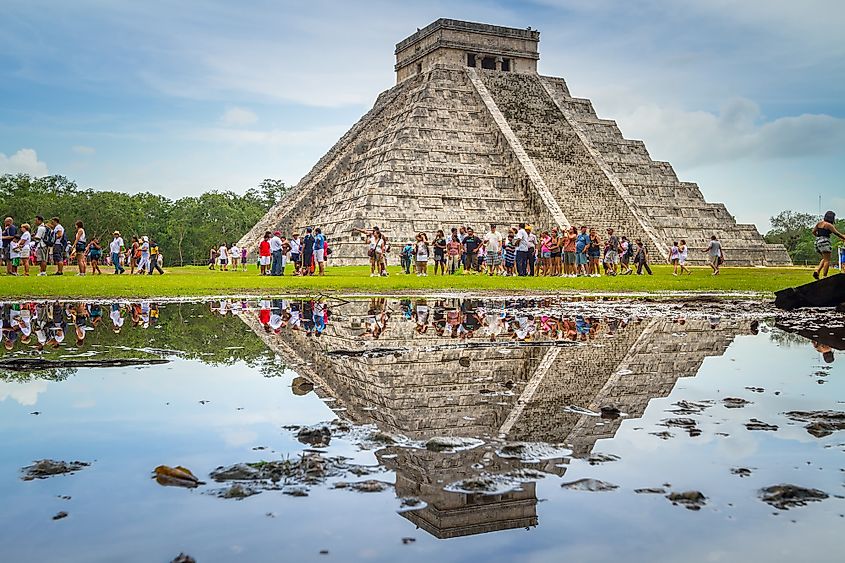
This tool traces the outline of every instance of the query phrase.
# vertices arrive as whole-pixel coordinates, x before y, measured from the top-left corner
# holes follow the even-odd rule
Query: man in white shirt
[[[280,237],[281,232],[276,230],[270,240],[271,260],[272,258],[271,267],[271,276],[280,276],[282,273],[282,266],[283,244]]]
[[[228,271],[228,263],[229,257],[228,248],[225,243],[219,247],[218,252],[218,258],[222,271]]]
[[[121,236],[120,232],[116,230],[113,233],[113,240],[110,242],[109,247],[110,255],[115,274],[121,274],[125,271],[123,267],[121,258],[125,249],[124,246],[124,241]]]
[[[516,245],[516,267],[519,276],[526,276],[528,271],[528,260],[529,252],[528,233],[525,228],[525,223],[520,223],[516,236],[514,238],[514,242]]]
[[[53,259],[58,270],[52,275],[63,275],[64,262],[66,255],[65,240],[65,231],[63,227],[60,223],[58,217],[53,217],[51,220],[54,242],[52,249]]]
[[[48,232],[48,228],[44,223],[43,216],[37,215],[34,220],[36,229],[33,237],[34,247],[34,260],[38,263],[40,272],[38,275],[43,276],[47,275],[46,273],[48,258],[48,248],[45,240]]]
[[[496,231],[496,225],[491,223],[489,232],[484,235],[483,241],[486,247],[486,263],[488,271],[488,275],[492,276],[497,273],[501,273],[502,267],[502,256],[501,251],[502,239],[502,235]]]

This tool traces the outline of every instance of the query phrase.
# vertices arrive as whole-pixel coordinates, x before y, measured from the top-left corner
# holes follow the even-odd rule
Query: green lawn
[[[253,265],[248,272],[230,272],[210,271],[203,267],[168,268],[166,275],[138,276],[104,274],[100,276],[77,277],[71,269],[65,276],[27,277],[4,276],[0,288],[0,298],[183,297],[235,294],[274,295],[289,293],[310,293],[331,292],[365,294],[440,291],[519,292],[663,292],[667,291],[716,292],[752,291],[770,296],[775,290],[812,281],[810,268],[723,268],[721,275],[714,277],[703,267],[696,268],[691,276],[673,277],[669,266],[654,266],[654,276],[636,276],[589,278],[522,278],[467,275],[418,277],[401,274],[398,267],[390,267],[390,277],[370,278],[368,267],[349,266],[328,268],[325,277],[261,277]]]

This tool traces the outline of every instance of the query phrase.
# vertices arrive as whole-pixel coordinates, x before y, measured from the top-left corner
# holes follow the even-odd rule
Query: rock
[[[726,408],[742,408],[747,405],[753,403],[741,398],[731,397],[727,397],[722,400],[723,404]]]
[[[306,427],[299,430],[297,434],[297,439],[301,442],[316,447],[324,447],[329,445],[331,438],[331,431],[327,426],[321,425],[322,426],[310,427]]]
[[[747,477],[751,475],[752,473],[751,469],[750,469],[742,467],[738,468],[733,468],[730,470],[732,474],[737,475],[741,477]]]
[[[390,484],[375,480],[365,480],[367,481],[354,482],[349,484],[349,488],[359,492],[368,493],[381,492],[389,488]]]
[[[185,553],[181,553],[173,559],[170,563],[197,563],[195,558]]]
[[[33,465],[22,468],[23,475],[22,480],[28,481],[36,479],[43,479],[62,474],[71,474],[90,466],[89,462],[75,461],[69,462],[46,459],[35,461]]]
[[[311,392],[314,388],[314,384],[306,378],[302,377],[297,377],[292,380],[291,386],[293,393],[298,396],[303,396]]]
[[[680,505],[690,510],[700,510],[706,503],[706,497],[699,491],[687,491],[683,492],[674,492],[665,496],[675,505]]]
[[[810,502],[817,502],[829,498],[826,493],[818,489],[806,488],[789,484],[780,484],[767,487],[760,490],[760,498],[768,504],[780,510],[785,510],[805,505]]]
[[[64,511],[60,511],[52,517],[52,520],[58,520],[66,518],[68,515],[68,513]]]
[[[174,486],[188,488],[193,488],[205,483],[201,481],[187,468],[180,466],[173,467],[161,465],[156,467],[153,473],[157,482],[161,485],[166,486]]]
[[[448,437],[433,437],[426,442],[425,446],[427,450],[437,452],[449,451],[459,449],[465,449],[479,445],[483,442],[480,440],[468,438]]]
[[[605,405],[600,407],[600,413],[602,418],[609,419],[613,419],[617,418],[621,415],[621,411],[617,406],[613,405]]]
[[[845,430],[845,412],[828,410],[823,411],[788,411],[783,414],[792,420],[802,422],[808,423],[805,427],[808,433],[818,438],[820,438],[830,435],[836,431]]]
[[[492,479],[484,477],[478,477],[463,480],[456,484],[462,491],[485,493],[495,491],[497,488],[498,483]]]
[[[283,494],[296,497],[307,497],[309,493],[307,488],[300,486],[289,486],[282,489]]]
[[[700,414],[706,409],[713,405],[711,402],[697,402],[682,400],[673,404],[676,408],[669,411],[674,413],[683,415]]]
[[[745,387],[745,389],[756,393],[762,393],[766,390],[764,388],[758,387],[754,387],[748,386],[750,387]]]
[[[766,423],[755,418],[751,418],[745,425],[748,430],[774,431],[778,431],[778,426]]]
[[[561,487],[571,490],[594,492],[602,492],[611,491],[617,489],[618,485],[613,484],[594,479],[585,478],[574,481],[561,484]]]
[[[696,421],[690,418],[671,418],[663,420],[663,426],[680,428],[686,430],[691,437],[695,437],[701,434],[701,430],[696,425]]]
[[[250,465],[244,463],[240,463],[227,467],[220,466],[210,473],[210,477],[214,480],[218,482],[237,480],[245,481],[246,480],[258,480],[265,477],[260,470]]]
[[[216,494],[220,498],[240,500],[259,493],[260,491],[239,483],[234,483],[229,488],[221,490]]]
[[[384,432],[377,431],[370,435],[369,439],[374,442],[382,444],[394,444],[395,440],[393,436]]]
[[[663,431],[659,432],[651,432],[650,435],[653,435],[663,440],[668,440],[668,439],[673,437],[673,434],[667,431]]]
[[[638,494],[666,494],[666,489],[659,487],[652,487],[648,488],[643,488],[635,489],[634,492]]]
[[[595,465],[608,462],[619,461],[620,457],[612,454],[594,453],[587,458],[587,462],[591,465]]]
[[[405,545],[413,543],[416,541],[415,538],[411,537],[403,537],[401,541]]]

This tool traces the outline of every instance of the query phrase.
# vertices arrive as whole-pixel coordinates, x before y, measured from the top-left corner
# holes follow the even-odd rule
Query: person
[[[236,243],[231,246],[230,253],[232,268],[233,273],[238,271],[239,262],[241,258],[241,250]]]
[[[302,243],[299,238],[299,234],[295,232],[288,241],[290,248],[290,260],[293,264],[294,270],[294,275],[299,275],[301,268],[301,255]],[[283,275],[284,271],[282,270],[281,274]]]
[[[244,246],[241,250],[241,263],[242,271],[246,272],[247,270],[247,266],[248,252],[246,246]]]
[[[525,229],[528,234],[527,238],[528,248],[527,266],[528,270],[527,275],[532,277],[536,275],[538,270],[537,265],[537,261],[539,257],[538,248],[539,247],[537,234],[533,233],[533,228],[528,224]]]
[[[437,275],[439,269],[441,275],[445,275],[446,265],[446,257],[447,243],[443,230],[439,229],[436,233],[433,242],[434,268],[434,274]]]
[[[150,254],[149,273],[151,276],[154,272],[154,270],[158,270],[159,274],[162,275],[164,274],[160,263],[162,260],[160,249],[156,241],[154,239],[150,241]]]
[[[416,240],[416,266],[417,276],[427,276],[427,264],[429,257],[429,245],[424,233],[418,233]]]
[[[380,231],[378,226],[373,226],[372,229],[353,228],[353,232],[357,232],[366,235],[366,241],[368,245],[367,255],[369,259],[371,270],[370,277],[376,277],[379,267],[375,250],[378,239],[381,237],[376,234],[381,232]]]
[[[8,268],[10,268],[9,275],[18,276],[18,268],[20,264],[20,249],[19,245],[20,239],[21,228],[18,228],[16,234],[10,242],[7,263]]]
[[[269,247],[271,255],[271,269],[270,276],[281,276],[283,273],[282,261],[283,255],[281,236],[281,232],[277,230],[273,234],[269,241]]]
[[[471,273],[476,273],[479,267],[478,260],[478,249],[481,244],[481,239],[475,235],[474,231],[471,227],[467,227],[466,231],[467,233],[463,241],[463,248],[465,256],[464,271]]]
[[[637,268],[636,275],[642,275],[642,271],[644,268],[649,275],[653,275],[648,262],[648,251],[641,239],[636,239],[635,241],[634,262]]]
[[[374,263],[377,273],[370,274],[373,276],[378,276],[385,277],[389,275],[386,269],[386,254],[388,250],[388,245],[386,237],[381,231],[376,228],[373,232],[373,256],[372,263]]]
[[[218,247],[212,247],[209,252],[208,270],[215,270],[217,263],[218,251]],[[140,250],[137,241],[137,237],[133,237],[133,247],[132,256],[140,258]],[[133,261],[131,265],[130,274],[132,274],[134,270],[135,266],[135,260],[133,257]]]
[[[228,271],[229,256],[229,252],[228,245],[224,242],[218,247],[218,260],[220,267],[220,271]]]
[[[550,235],[551,239],[549,245],[550,253],[551,275],[558,277],[562,275],[562,259],[563,239],[557,227],[553,227]]]
[[[121,274],[125,271],[123,267],[121,257],[124,251],[124,242],[119,231],[115,230],[113,233],[113,239],[109,245],[109,249],[110,255],[114,269],[114,274]]]
[[[504,259],[505,276],[515,276],[515,270],[517,246],[514,235],[511,231],[507,236],[503,251]]]
[[[268,266],[270,266],[271,256],[270,243],[271,235],[271,231],[265,231],[263,239],[259,244],[259,275],[265,276],[268,275]]]
[[[99,242],[99,237],[94,236],[88,244],[84,252],[90,261],[92,275],[101,275],[102,273],[99,267],[99,262],[102,256],[102,248]]]
[[[574,277],[577,275],[576,260],[576,241],[578,237],[578,230],[573,224],[565,234],[563,242],[563,269],[565,277]]]
[[[633,246],[626,236],[622,236],[620,243],[620,252],[621,254],[620,259],[622,270],[620,275],[632,275],[632,270],[629,265],[633,255]]]
[[[404,274],[410,275],[410,267],[413,260],[414,248],[414,242],[408,241],[400,252],[400,265]]]
[[[142,275],[146,274],[150,263],[150,248],[149,239],[146,235],[141,237],[139,248],[140,257],[138,261],[136,275]]]
[[[82,220],[75,223],[76,228],[76,232],[71,252],[76,258],[78,269],[77,276],[85,276],[86,272],[86,262],[85,251],[87,247],[87,239]]]
[[[305,236],[302,242],[302,250],[301,254],[302,260],[302,275],[309,276],[313,274],[313,264],[315,244],[315,238],[313,234],[313,227],[307,227]]]
[[[17,240],[17,251],[19,255],[20,264],[23,266],[24,272],[24,276],[29,276],[29,268],[32,240],[30,229],[32,229],[28,223],[23,223],[20,227],[19,236]]]
[[[608,248],[605,257],[605,262],[608,267],[608,274],[612,276],[616,276],[618,272],[620,261],[620,241],[613,228],[608,228],[607,231],[608,238],[607,243]]]
[[[589,261],[588,256],[588,250],[590,243],[590,236],[587,231],[587,226],[583,225],[581,227],[581,231],[576,239],[576,255],[577,277],[583,277],[588,275],[588,265]]]
[[[285,275],[286,266],[289,260],[291,249],[290,241],[283,235],[280,238],[282,244],[281,257],[281,276]]]
[[[724,259],[721,244],[716,235],[712,235],[709,244],[703,251],[708,254],[708,263],[713,271],[711,275],[719,275],[720,271],[720,266]]]
[[[48,248],[47,244],[49,228],[44,223],[44,218],[40,215],[36,215],[34,223],[36,228],[33,236],[34,252],[32,256],[39,267],[39,276],[47,276]]]
[[[680,253],[679,244],[676,240],[671,246],[668,259],[669,263],[673,266],[672,276],[678,276]]]
[[[601,275],[599,271],[602,248],[600,239],[595,228],[590,228],[589,233],[589,241],[587,251],[589,262],[589,273],[590,277],[600,277]]]
[[[820,276],[827,277],[830,266],[832,249],[831,234],[835,234],[841,239],[845,240],[845,236],[837,230],[835,225],[836,217],[834,211],[827,211],[822,220],[817,223],[812,231],[815,238],[815,250],[822,256],[819,264],[813,273],[813,278],[818,280]]]
[[[50,238],[52,242],[52,248],[53,260],[58,270],[52,275],[63,275],[64,262],[66,257],[66,244],[67,240],[64,228],[60,223],[58,217],[53,217],[51,220],[52,233]]]
[[[326,240],[320,227],[316,227],[313,239],[313,252],[315,265],[318,270],[318,275],[323,277],[326,257],[325,254]]]
[[[460,267],[463,250],[463,246],[460,241],[458,233],[456,229],[452,229],[451,238],[447,244],[447,254],[448,258],[449,274],[453,275],[457,273]]]
[[[525,227],[525,223],[520,223],[518,230],[513,240],[516,246],[515,263],[518,276],[526,276],[528,273],[529,245],[528,240],[528,233]]]
[[[539,238],[540,253],[539,254],[539,266],[538,275],[546,277],[551,275],[552,268],[551,251],[552,239],[551,234],[547,231],[542,231]]]
[[[2,232],[2,258],[5,262],[7,274],[13,274],[13,269],[11,259],[11,243],[18,233],[18,228],[14,224],[13,217],[6,217],[4,221],[4,228]]]
[[[488,275],[491,276],[502,273],[502,243],[503,239],[501,233],[497,232],[497,225],[490,222],[489,230],[484,236],[483,240],[486,251],[486,260]]]
[[[687,268],[685,264],[688,257],[688,247],[685,240],[681,238],[678,248],[678,261],[681,275],[686,271],[688,275],[691,275],[691,269]]]

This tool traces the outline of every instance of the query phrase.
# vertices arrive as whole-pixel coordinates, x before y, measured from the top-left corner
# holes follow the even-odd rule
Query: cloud
[[[188,139],[236,144],[249,144],[301,146],[318,146],[327,149],[345,133],[347,127],[339,126],[332,126],[303,130],[269,129],[265,130],[251,129],[234,129],[221,127],[197,129],[186,133]]]
[[[226,126],[232,126],[237,127],[249,125],[257,122],[258,116],[253,111],[239,107],[231,107],[224,112],[220,119],[221,123]]]
[[[29,174],[37,177],[49,175],[47,164],[39,160],[34,149],[25,148],[19,150],[10,156],[0,153],[0,173],[4,173],[16,174],[20,173]]]
[[[654,159],[667,160],[678,166],[688,168],[716,163],[747,159],[765,160],[828,156],[845,153],[845,119],[823,114],[806,114],[782,117],[769,121],[764,120],[757,104],[750,100],[737,98],[723,105],[719,112],[693,111],[649,105],[640,106],[627,116],[620,116],[618,121],[625,136],[644,140]]]
[[[96,149],[92,147],[88,146],[80,145],[74,145],[72,148],[73,152],[80,155],[92,155],[96,153]]]

